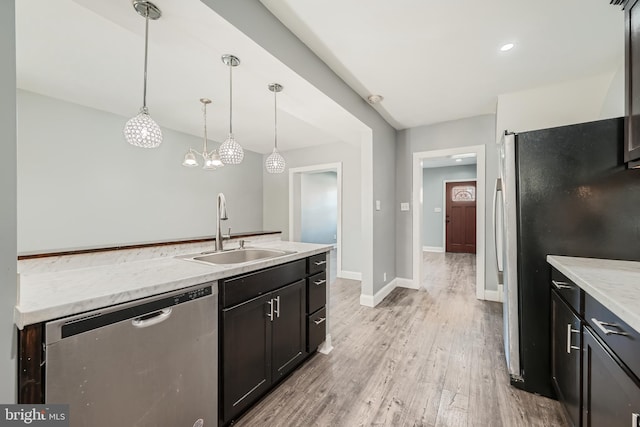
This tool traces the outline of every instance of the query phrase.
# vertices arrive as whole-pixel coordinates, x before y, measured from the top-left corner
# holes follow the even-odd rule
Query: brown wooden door
[[[469,181],[467,182],[456,182],[446,183],[446,252],[476,253],[476,181]]]

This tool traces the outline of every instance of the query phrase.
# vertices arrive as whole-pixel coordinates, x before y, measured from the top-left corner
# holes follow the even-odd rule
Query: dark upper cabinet
[[[552,383],[559,399],[563,403],[573,425],[577,427],[581,425],[581,331],[581,321],[566,303],[562,299],[554,288],[552,292],[551,310],[552,316]]]
[[[625,125],[624,162],[629,164],[629,167],[640,167],[640,0],[629,0],[625,7],[625,22],[626,26],[625,39],[625,63],[626,73],[625,84],[626,88]]]

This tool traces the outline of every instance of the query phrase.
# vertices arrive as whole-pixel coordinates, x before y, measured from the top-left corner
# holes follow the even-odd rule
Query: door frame
[[[342,249],[342,192],[343,188],[342,175],[342,162],[319,164],[289,169],[289,240],[294,241],[294,237],[299,240],[300,229],[299,222],[295,220],[301,216],[300,197],[301,199],[299,180],[302,174],[310,173],[331,172],[335,171],[337,176],[337,224],[336,237],[337,261],[336,272],[339,278],[342,274],[342,263],[341,259]]]
[[[446,185],[447,183],[464,182],[476,182],[476,216],[477,218],[478,204],[478,196],[477,198],[478,190],[478,182],[477,177],[470,179],[461,179],[443,180],[443,200],[444,214],[442,215],[443,227],[443,252],[446,252],[446,206],[447,198]],[[476,255],[477,253],[478,243],[476,240]],[[476,227],[476,238],[478,233]],[[477,165],[476,168],[477,171]]]
[[[485,145],[473,145],[446,149],[417,152],[413,152],[413,178],[412,182],[413,226],[412,258],[413,264],[413,287],[417,289],[421,288],[422,266],[423,192],[423,175],[422,160],[430,158],[443,157],[459,154],[476,153],[476,196],[477,204],[476,227],[476,299],[485,299],[485,264],[486,260],[485,251],[485,237],[486,181]]]

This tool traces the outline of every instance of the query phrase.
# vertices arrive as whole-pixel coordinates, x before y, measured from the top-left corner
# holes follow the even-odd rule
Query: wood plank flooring
[[[424,286],[420,291],[397,288],[375,309],[359,306],[360,282],[338,279],[332,286],[332,333],[334,349],[330,355],[317,354],[237,422],[236,426],[292,426],[483,426],[500,427],[567,426],[559,402],[518,390],[509,385],[502,344],[502,304],[475,300],[475,255],[425,253]]]

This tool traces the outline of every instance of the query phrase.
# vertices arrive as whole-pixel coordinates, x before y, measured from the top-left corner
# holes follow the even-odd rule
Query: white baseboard
[[[399,277],[395,279],[396,283],[396,287],[401,287],[411,289],[419,289],[419,286],[416,286],[415,282],[411,279],[403,278],[399,278]]]
[[[426,252],[436,252],[441,253],[445,252],[445,248],[443,247],[427,246],[423,246],[422,250]]]
[[[498,290],[486,290],[485,288],[484,295],[484,300],[488,301],[499,302],[503,302],[503,293]]]
[[[338,272],[337,275],[338,278],[341,278],[353,280],[357,280],[361,281],[362,279],[362,273],[358,272],[354,272],[342,270],[343,271]]]
[[[396,288],[397,284],[397,279],[394,279],[377,292],[374,296],[368,295],[360,295],[360,304],[364,306],[370,307],[374,307],[378,305],[388,295]]]
[[[331,334],[327,334],[325,340],[318,348],[318,352],[319,352],[326,355],[330,353],[333,349],[331,338]]]

